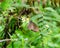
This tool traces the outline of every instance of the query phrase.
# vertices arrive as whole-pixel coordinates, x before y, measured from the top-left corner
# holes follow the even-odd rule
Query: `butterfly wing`
[[[39,31],[39,27],[33,22],[31,20],[28,24],[28,28],[29,30],[33,30],[34,32],[38,32]]]

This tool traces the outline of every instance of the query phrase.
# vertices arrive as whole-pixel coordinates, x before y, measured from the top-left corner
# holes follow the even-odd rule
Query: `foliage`
[[[38,0],[34,1],[34,5],[32,5],[33,4],[33,0],[31,0],[32,2],[32,3],[31,5],[29,1],[29,3],[28,5],[26,0],[25,1],[23,0],[5,0],[1,2],[0,0],[0,48],[5,48],[3,47],[8,48],[60,48],[60,7],[57,5],[56,9],[55,7],[56,6],[49,3],[52,1],[48,0],[47,3],[43,1],[40,2],[39,1],[39,5],[37,1]],[[31,21],[37,25],[34,27],[38,26],[39,27],[39,31],[35,32],[34,30],[30,30],[28,29],[28,25],[29,21]],[[43,7],[43,2],[46,4],[45,8],[43,8],[44,6]],[[54,1],[51,3],[56,3]]]

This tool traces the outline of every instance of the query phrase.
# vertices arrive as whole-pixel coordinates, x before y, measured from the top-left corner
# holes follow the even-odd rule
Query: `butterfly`
[[[39,27],[34,23],[35,22],[29,21],[28,25],[28,29],[34,31],[34,32],[38,32],[39,31]]]

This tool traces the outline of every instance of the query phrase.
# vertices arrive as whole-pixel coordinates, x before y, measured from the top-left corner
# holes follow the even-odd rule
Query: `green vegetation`
[[[60,0],[52,0],[54,1],[50,0],[1,0],[0,3],[0,48],[60,48]]]

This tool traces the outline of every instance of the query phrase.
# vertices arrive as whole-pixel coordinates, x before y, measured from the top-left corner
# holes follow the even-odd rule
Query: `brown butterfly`
[[[34,32],[38,32],[39,31],[39,27],[33,22],[31,20],[28,24],[28,29],[34,31]]]

